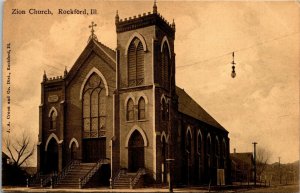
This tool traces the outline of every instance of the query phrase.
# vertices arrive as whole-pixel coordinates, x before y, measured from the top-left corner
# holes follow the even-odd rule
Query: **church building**
[[[230,175],[229,144],[228,131],[223,127],[198,104],[181,88],[177,87],[175,82],[176,66],[174,49],[176,28],[174,21],[170,23],[163,18],[157,9],[156,2],[151,12],[123,19],[119,18],[118,11],[115,17],[115,22],[117,37],[117,44],[116,49],[111,49],[100,42],[94,32],[95,23],[91,22],[92,33],[86,46],[70,70],[65,70],[63,76],[48,77],[45,72],[41,86],[41,104],[39,108],[39,122],[38,157],[37,164],[39,173],[44,175],[56,173],[57,179],[57,185],[65,186],[84,187],[96,177],[110,182],[111,188],[127,186],[121,183],[122,179],[130,179],[128,186],[135,187],[142,183],[165,184],[171,179],[175,185],[204,184],[228,184]],[[100,181],[94,180],[96,184]]]

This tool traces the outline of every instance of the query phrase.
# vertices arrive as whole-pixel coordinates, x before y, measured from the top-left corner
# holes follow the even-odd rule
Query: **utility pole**
[[[281,185],[281,179],[282,181],[281,177],[281,173],[280,162],[280,158],[282,157],[278,157],[279,159],[279,171],[280,183]]]
[[[168,115],[168,133],[169,137],[168,142],[168,159],[165,160],[168,162],[169,178],[169,192],[172,193],[173,191],[173,178],[172,174],[173,170],[173,166],[172,163],[174,162],[173,145],[173,140],[172,131],[174,118],[175,114],[173,110],[174,108],[174,97],[172,91],[172,80],[170,80],[169,83],[169,90]]]
[[[257,142],[253,142],[252,144],[254,145],[254,184],[256,187],[256,171],[257,173],[256,169],[257,171],[256,164],[256,146]]]

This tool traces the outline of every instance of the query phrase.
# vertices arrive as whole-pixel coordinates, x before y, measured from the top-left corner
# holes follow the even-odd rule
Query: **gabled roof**
[[[115,61],[116,53],[115,51],[105,45],[98,41],[95,41],[95,42],[99,47],[100,48],[107,54]]]
[[[250,164],[253,162],[253,156],[252,152],[246,152],[242,153],[232,153],[231,152],[230,157],[236,161],[240,161]]]
[[[81,54],[78,58],[75,63],[71,68],[68,74],[67,75],[67,85],[73,78],[81,67],[83,63],[87,60],[90,55],[90,54],[94,53],[102,58],[109,67],[114,71],[116,71],[116,68],[115,51],[106,46],[100,42],[96,41],[98,40],[91,39],[88,43],[84,50],[83,50]]]
[[[210,125],[225,131],[228,131],[222,126],[211,116],[195,101],[182,89],[176,86],[176,93],[178,96],[178,108],[179,112],[180,112],[194,118],[206,123]]]

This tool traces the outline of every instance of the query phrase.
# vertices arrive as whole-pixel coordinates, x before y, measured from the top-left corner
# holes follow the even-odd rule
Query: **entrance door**
[[[135,172],[140,168],[144,168],[144,141],[140,133],[136,130],[132,133],[132,134],[129,140],[128,149],[128,170],[131,172]]]
[[[47,173],[51,173],[59,171],[58,170],[58,146],[56,141],[53,137],[48,144],[47,153],[47,157],[46,164],[47,162],[46,169]]]
[[[77,152],[76,148],[77,150],[76,145],[74,141],[71,146],[71,160],[73,160],[77,159],[76,150]]]
[[[102,159],[106,158],[106,138],[104,137],[100,138],[89,138],[83,139],[83,162],[96,162]]]

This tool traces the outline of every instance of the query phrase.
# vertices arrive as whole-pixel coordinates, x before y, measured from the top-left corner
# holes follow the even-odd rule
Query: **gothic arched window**
[[[161,110],[161,114],[163,122],[164,121],[166,121],[166,111],[167,107],[166,109],[166,103],[164,99],[163,98],[162,102],[161,106],[162,104]]]
[[[192,140],[191,142],[192,139],[191,134],[188,130],[186,137],[186,149],[187,153],[191,154],[191,150],[192,144],[191,146]]]
[[[215,150],[215,155],[218,156],[220,155],[220,144],[218,138],[219,137],[216,137]]]
[[[207,137],[206,148],[206,152],[209,157],[211,153],[211,138],[209,134]]]
[[[144,52],[142,43],[138,38],[134,38],[129,47],[128,52],[128,86],[135,86],[142,85],[144,82]]]
[[[146,118],[145,113],[145,100],[142,96],[139,100],[138,105],[138,119],[141,120]]]
[[[200,131],[198,132],[197,141],[197,150],[198,154],[201,154],[202,150],[202,137]]]
[[[100,77],[95,73],[93,73],[89,78],[84,87],[83,92],[83,122],[84,132],[83,137],[86,138],[97,138],[105,136],[105,132],[106,110],[106,103],[105,88],[103,83]]]
[[[162,86],[163,86],[167,89],[169,89],[170,83],[170,67],[169,50],[167,44],[168,43],[164,43],[162,52],[161,57],[161,82]]]
[[[56,111],[53,110],[50,114],[50,130],[55,130],[57,125],[56,118],[57,120],[57,115]]]
[[[222,147],[222,151],[221,149],[222,155],[225,159],[226,155],[226,144],[224,139],[223,138]]]
[[[210,134],[208,134],[206,140],[206,150],[207,162],[209,169],[211,165],[211,150],[212,152],[211,143],[211,139]]]
[[[127,116],[126,114],[127,118],[126,118],[128,122],[129,121],[135,120],[134,119],[134,103],[132,99],[129,99],[127,103],[127,107],[126,112],[127,110]]]

